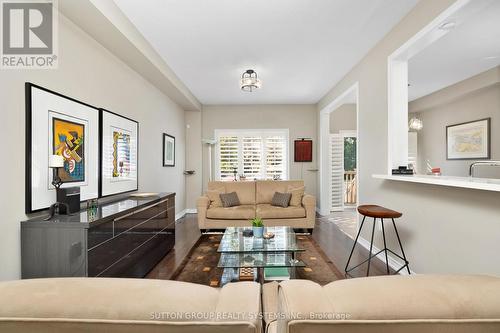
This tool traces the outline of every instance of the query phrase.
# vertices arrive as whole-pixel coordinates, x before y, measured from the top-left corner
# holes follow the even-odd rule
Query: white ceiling
[[[303,104],[316,103],[416,4],[418,0],[208,0],[115,0],[117,5],[152,45],[195,96],[204,104]],[[246,93],[239,90],[239,80],[243,71],[250,68],[256,70],[261,78],[263,87],[256,92]]]
[[[500,0],[475,0],[447,21],[452,21],[456,23],[456,27],[427,48],[409,60],[409,97],[410,101],[429,94],[492,68],[500,65]]]

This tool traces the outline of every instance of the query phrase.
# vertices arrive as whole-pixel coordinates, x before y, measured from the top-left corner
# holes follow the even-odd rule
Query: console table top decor
[[[21,222],[21,244],[22,278],[82,276],[122,277],[144,277],[175,245],[175,193],[161,193],[157,196],[147,197],[129,197],[100,205],[93,211],[86,209],[71,215],[59,215],[47,221],[43,220],[44,216]]]

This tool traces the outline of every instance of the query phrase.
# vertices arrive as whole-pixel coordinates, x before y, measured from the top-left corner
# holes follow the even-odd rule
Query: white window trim
[[[240,137],[244,135],[252,135],[265,137],[270,136],[285,136],[286,140],[285,151],[286,159],[284,159],[286,174],[286,179],[290,179],[290,171],[291,157],[289,152],[290,148],[290,144],[289,129],[214,129],[214,137],[217,141],[215,149],[215,176],[216,180],[221,180],[220,163],[220,149],[219,138],[222,136],[236,136]],[[238,163],[238,170],[242,169],[243,160],[239,158]],[[241,141],[242,140],[238,140],[238,150],[242,152]]]

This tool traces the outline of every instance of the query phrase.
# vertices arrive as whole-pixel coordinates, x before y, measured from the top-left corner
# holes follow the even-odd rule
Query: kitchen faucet
[[[471,164],[469,170],[469,175],[470,177],[474,177],[474,167],[478,165],[493,166],[500,166],[500,161],[486,160],[484,161],[476,161],[472,163]]]

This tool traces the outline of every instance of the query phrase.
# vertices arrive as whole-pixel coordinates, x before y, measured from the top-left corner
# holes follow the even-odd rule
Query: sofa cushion
[[[256,203],[259,204],[265,203],[270,204],[273,196],[275,192],[283,192],[283,193],[287,192],[288,187],[291,186],[294,188],[304,186],[304,180],[291,180],[289,181],[256,181]]]
[[[239,205],[241,206],[228,207],[228,208],[222,207],[208,208],[206,216],[210,219],[251,219],[255,218],[255,205]]]
[[[255,181],[213,181],[208,183],[208,190],[224,187],[225,193],[236,192],[240,201],[242,205],[255,205]]]
[[[225,187],[221,187],[216,189],[211,190],[207,190],[206,193],[207,196],[210,200],[210,206],[213,207],[222,207],[222,202],[220,196],[221,193],[222,195],[225,191]]]
[[[298,314],[330,313],[349,314],[349,320],[394,320],[439,319],[461,319],[500,318],[500,279],[496,277],[465,275],[413,275],[411,276],[386,276],[340,280],[328,284],[322,287],[314,282],[302,280],[291,280],[280,283],[280,293],[286,301],[286,312]],[[412,300],[403,303],[402,300]]]
[[[264,219],[269,218],[269,219],[292,218],[305,218],[306,214],[305,208],[301,207],[296,207],[290,206],[285,208],[281,207],[272,206],[271,204],[257,204],[256,216]]]
[[[285,208],[289,206],[290,198],[291,200],[291,193],[289,193],[275,192],[275,193],[272,199],[271,204],[273,206],[281,207]]]
[[[287,192],[292,194],[291,195],[290,206],[294,206],[297,207],[301,206],[302,202],[302,198],[304,194],[305,190],[305,186],[295,187],[293,185],[289,185],[287,189]]]
[[[219,195],[222,202],[222,206],[226,208],[229,207],[239,206],[240,204],[240,202],[236,192],[231,192],[229,193],[224,193]]]
[[[51,278],[47,279],[29,279],[4,282],[0,282],[0,332],[99,332],[247,332],[260,333],[259,311],[260,305],[260,284],[252,282],[242,282],[230,283],[219,289],[196,284],[177,281],[146,279],[107,278]],[[243,315],[234,321],[235,313]]]

